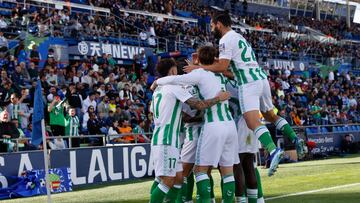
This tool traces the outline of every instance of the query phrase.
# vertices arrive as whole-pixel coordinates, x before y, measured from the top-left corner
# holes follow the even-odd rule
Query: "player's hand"
[[[230,92],[224,91],[220,91],[222,92],[219,92],[217,96],[220,100],[221,101],[225,101],[230,99],[231,97],[231,96]]]
[[[183,70],[185,71],[183,72],[189,73],[193,70],[200,68],[200,66],[194,65],[187,65],[189,66],[184,66]]]
[[[152,84],[150,88],[153,92],[157,87],[158,85],[157,84],[157,80],[155,80]]]

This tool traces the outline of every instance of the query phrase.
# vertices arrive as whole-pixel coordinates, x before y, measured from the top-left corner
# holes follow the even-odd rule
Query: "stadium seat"
[[[328,133],[328,131],[326,127],[322,127],[321,130],[322,133]]]
[[[354,125],[352,126],[351,127],[352,132],[353,131],[357,131],[357,127]]]
[[[332,127],[332,132],[338,132],[338,129],[336,127]]]
[[[310,128],[306,128],[306,134],[309,134],[307,135],[312,134],[313,134]]]

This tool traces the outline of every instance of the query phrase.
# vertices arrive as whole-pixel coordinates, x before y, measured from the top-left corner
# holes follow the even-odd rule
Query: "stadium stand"
[[[44,100],[49,105],[58,95],[61,99],[68,98],[76,108],[81,125],[79,129],[81,134],[106,134],[110,127],[118,133],[138,132],[152,132],[152,125],[149,112],[151,93],[149,86],[154,79],[154,64],[157,58],[146,56],[145,52],[138,53],[128,64],[121,64],[110,54],[87,57],[70,57],[68,62],[55,57],[54,49],[49,48],[46,58],[40,58],[37,39],[62,37],[68,43],[77,46],[79,41],[90,41],[104,43],[128,45],[153,48],[154,53],[173,53],[180,52],[191,53],[200,45],[206,43],[214,43],[209,27],[211,13],[218,9],[213,1],[170,1],[154,0],[151,4],[146,1],[116,1],[72,0],[70,2],[84,6],[80,8],[70,6],[59,10],[52,4],[46,4],[35,1],[25,4],[14,1],[1,1],[0,6],[1,85],[0,90],[2,102],[10,99],[11,93],[19,95],[19,106],[24,114],[20,115],[19,126],[20,136],[29,137],[31,130],[31,117],[36,78],[39,76],[44,88]],[[360,26],[354,24],[349,30],[341,19],[314,20],[312,17],[294,16],[289,19],[283,16],[259,14],[248,11],[241,2],[224,1],[223,5],[232,9],[234,28],[242,33],[256,51],[256,55],[269,74],[273,96],[273,101],[280,114],[293,125],[300,126],[360,123],[360,106],[359,102],[360,84],[359,73],[360,43],[343,39],[357,39],[360,35]],[[267,63],[268,59],[274,59],[296,61],[306,61],[306,67],[279,70],[274,64]],[[359,130],[360,126],[345,128],[307,128],[306,133],[348,132]],[[354,70],[340,71],[340,62],[352,65]],[[91,10],[94,6],[109,9],[110,13]],[[325,75],[322,70],[327,67],[337,67]],[[118,142],[133,142],[130,137],[127,141],[119,138]],[[114,121],[118,121],[119,128],[114,126]],[[50,119],[48,114],[46,122],[49,126]],[[216,1],[217,7],[223,1]],[[99,143],[89,140],[95,145]]]

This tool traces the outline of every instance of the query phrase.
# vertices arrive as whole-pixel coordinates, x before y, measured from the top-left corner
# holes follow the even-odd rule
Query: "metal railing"
[[[305,130],[307,129],[312,130],[310,134],[314,134],[329,133],[342,133],[340,134],[349,133],[360,132],[360,128],[352,129],[352,125],[353,126],[360,126],[360,123],[354,123],[350,124],[341,124],[323,125],[303,126],[292,126],[292,129],[298,134],[305,137],[310,133]],[[345,130],[339,130],[334,131],[335,129],[333,128],[337,128],[339,127],[343,127],[347,128],[350,127],[351,129]],[[279,132],[280,131],[276,130],[276,136],[279,137],[280,137]],[[315,129],[316,129],[316,131],[312,131]]]
[[[140,143],[139,140],[139,135],[143,136],[145,141],[145,143],[150,143],[152,133],[150,132],[146,132],[148,133],[128,133],[112,135],[98,134],[100,135],[91,135],[69,136],[58,136],[46,137],[47,140],[63,139],[61,140],[65,143],[68,139],[67,148],[72,148],[73,139],[83,139],[94,138],[98,138],[102,140],[102,146],[106,146],[111,145],[124,143],[122,144],[130,144],[128,143],[135,144]],[[23,144],[31,140],[31,138],[23,137],[19,137],[21,138],[1,139],[0,138],[0,142],[7,142],[11,141],[14,145],[15,148],[13,152],[18,152],[20,148],[20,144]],[[133,140],[128,142],[125,141],[121,142],[117,142],[113,140],[117,138],[122,138],[126,136],[133,136]],[[90,142],[86,143],[84,144],[90,144]],[[81,147],[77,147],[75,148],[79,148]],[[5,153],[7,152],[2,152]]]

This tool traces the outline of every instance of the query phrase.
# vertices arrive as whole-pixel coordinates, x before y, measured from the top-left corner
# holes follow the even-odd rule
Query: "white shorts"
[[[257,153],[258,151],[259,146],[259,142],[252,130],[248,128],[248,127],[244,118],[242,117],[241,117],[238,122],[238,144],[239,148],[238,153]]]
[[[186,130],[186,136],[181,152],[181,161],[184,163],[195,163],[196,150],[197,146],[198,138],[200,135],[202,125],[196,125],[198,126],[187,127]]]
[[[205,123],[201,132],[200,136],[198,140],[198,144],[196,154],[196,160],[195,165],[202,166],[209,166],[218,167],[218,165],[222,166],[227,167],[233,166],[239,160],[235,160],[237,156],[237,148],[238,148],[236,140],[237,139],[236,134],[237,136],[236,127],[234,121],[222,121],[224,122],[219,122]]]
[[[153,156],[149,159],[154,161],[153,162],[155,171],[155,176],[158,177],[160,176],[175,177],[177,172],[181,172],[182,170],[182,164],[180,160],[179,149],[173,146],[167,145],[152,145],[151,148],[151,156]]]
[[[267,79],[263,79],[265,80],[259,80],[239,86],[239,100],[241,112],[244,113],[254,110],[259,110],[262,112],[266,112],[274,108],[272,101],[272,99],[270,87],[269,83]]]

